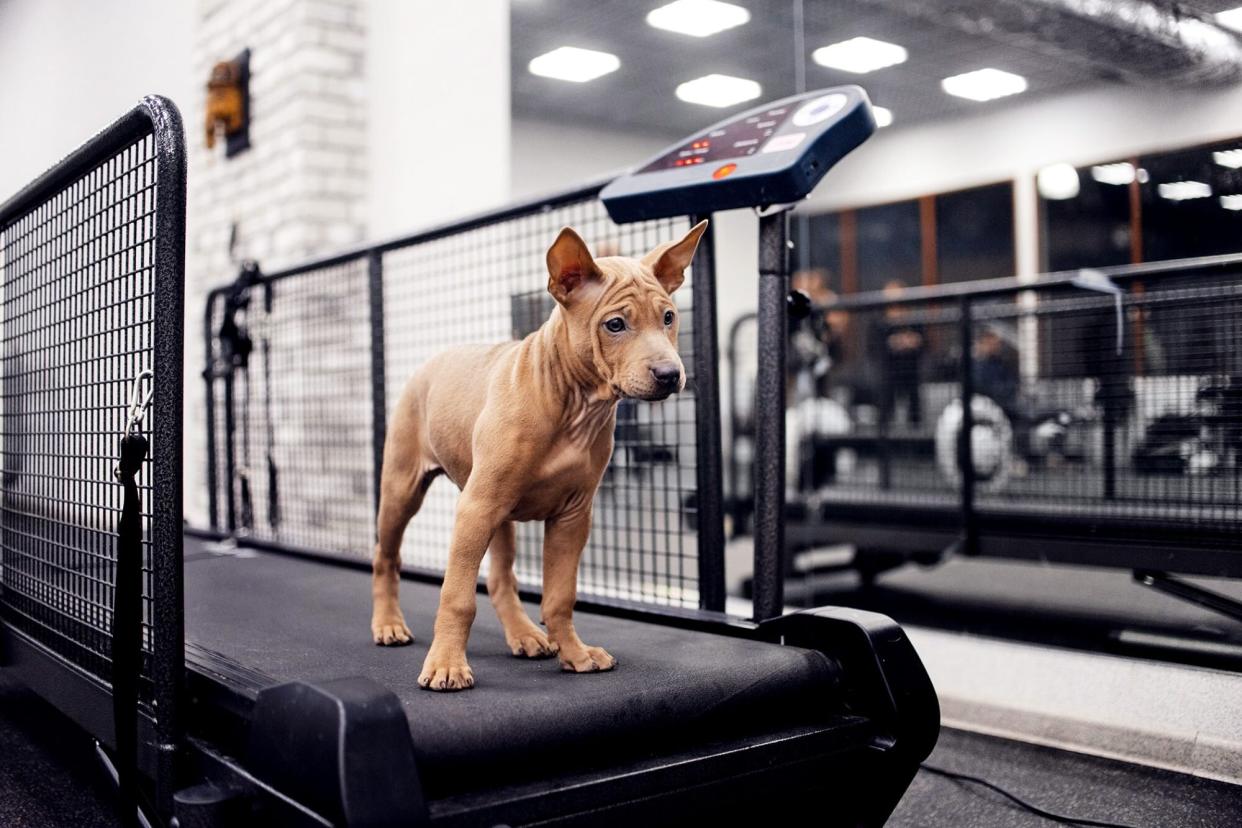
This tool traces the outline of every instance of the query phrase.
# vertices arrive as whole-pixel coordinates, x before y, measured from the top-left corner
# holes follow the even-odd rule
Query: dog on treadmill
[[[616,408],[620,399],[662,400],[684,388],[685,372],[677,351],[678,313],[671,297],[680,285],[708,222],[703,220],[680,239],[661,244],[640,260],[611,256],[594,259],[578,233],[564,227],[547,253],[548,291],[557,302],[547,322],[524,339],[497,345],[457,347],[434,356],[412,376],[397,403],[385,444],[373,576],[372,636],[377,645],[406,645],[413,641],[398,602],[400,548],[404,532],[434,478],[443,473],[461,489],[432,641],[417,682],[423,688],[442,691],[470,689],[475,681],[466,656],[467,639],[476,611],[476,584],[483,555],[492,550],[487,587],[513,656],[531,658],[558,657],[564,670],[581,673],[614,669],[617,662],[605,649],[582,642],[572,621],[579,561],[590,530],[593,498],[611,456]],[[542,617],[546,632],[530,619],[520,603],[515,572],[515,521],[544,520]]]

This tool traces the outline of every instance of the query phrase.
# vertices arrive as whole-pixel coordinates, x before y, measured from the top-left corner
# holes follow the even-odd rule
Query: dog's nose
[[[681,370],[676,364],[670,363],[661,363],[651,367],[651,373],[657,384],[663,389],[676,389],[681,379]]]

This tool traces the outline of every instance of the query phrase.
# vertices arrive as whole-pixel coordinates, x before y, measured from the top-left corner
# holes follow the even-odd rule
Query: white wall
[[[623,171],[653,155],[682,136],[648,131],[629,131],[515,117],[511,130],[511,172],[509,192],[512,199],[523,199],[574,187]]]
[[[369,187],[369,234],[373,238],[390,236],[504,203],[509,195],[509,13],[507,0],[478,0],[469,4],[468,15],[462,4],[432,0],[370,0],[367,38],[370,176]]]
[[[156,93],[168,96],[184,108],[196,84],[188,57],[196,14],[193,2],[158,0],[129,0],[109,3],[86,0],[9,0],[0,3],[0,100],[3,123],[0,141],[4,161],[0,165],[0,202],[134,105],[143,94]]]

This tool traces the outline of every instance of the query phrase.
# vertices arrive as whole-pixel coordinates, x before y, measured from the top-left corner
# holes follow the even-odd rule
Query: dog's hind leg
[[[489,550],[491,555],[487,579],[488,593],[504,629],[506,641],[513,655],[521,657],[539,658],[553,656],[557,651],[546,635],[531,619],[522,607],[518,592],[518,584],[514,569],[516,553],[515,527],[513,521],[504,521],[493,534]]]
[[[371,627],[374,643],[381,645],[404,645],[412,643],[413,636],[405,622],[398,600],[401,545],[405,530],[411,518],[416,514],[431,483],[440,472],[438,468],[428,468],[423,458],[416,456],[404,465],[393,451],[393,456],[385,455],[377,522],[377,540],[373,562],[373,613]]]

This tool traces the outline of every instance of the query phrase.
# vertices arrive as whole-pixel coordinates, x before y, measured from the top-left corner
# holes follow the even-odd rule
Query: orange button
[[[728,163],[719,167],[713,172],[712,177],[717,180],[722,179],[730,175],[737,169],[737,165],[734,163]]]

